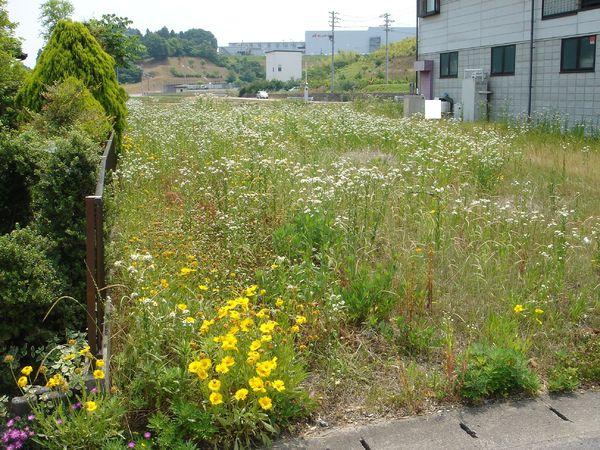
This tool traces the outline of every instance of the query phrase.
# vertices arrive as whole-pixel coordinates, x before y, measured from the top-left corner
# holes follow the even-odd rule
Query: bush
[[[548,378],[548,392],[567,392],[572,391],[578,388],[580,384],[579,372],[577,368],[573,367],[567,367],[560,365],[550,370]]]
[[[72,77],[68,77],[62,82],[57,82],[48,89],[44,96],[46,101],[40,114],[35,114],[32,126],[41,133],[46,135],[55,136],[64,134],[66,130],[73,128],[77,129],[88,135],[95,142],[103,142],[110,135],[111,125],[101,105],[79,79]]]
[[[257,80],[242,87],[239,91],[239,96],[242,97],[254,96],[260,90],[273,91],[288,90],[298,85],[298,81],[293,81],[285,82],[277,80]]]
[[[60,82],[71,76],[80,79],[102,106],[107,114],[114,122],[115,130],[120,137],[125,127],[126,108],[125,103],[127,95],[117,82],[113,58],[105,52],[83,24],[66,21],[61,21],[55,27],[51,37],[40,56],[34,70],[25,82],[18,94],[17,102],[33,111],[40,111],[45,103],[43,94],[56,82]]]
[[[14,134],[0,133],[0,235],[12,231],[17,223],[25,227],[32,219],[31,197],[33,187],[37,180],[37,174],[43,155],[32,146],[24,139],[19,139]]]
[[[516,394],[520,393],[533,394],[540,388],[539,378],[529,369],[527,360],[523,353],[512,349],[483,345],[474,345],[468,352],[466,358],[466,370],[461,379],[460,394],[465,400],[477,402],[487,398],[504,397],[510,394]]]
[[[78,299],[84,299],[85,279],[85,209],[84,197],[92,192],[95,186],[97,164],[99,160],[97,146],[87,137],[78,132],[72,132],[66,137],[55,140],[55,149],[51,154],[38,183],[33,190],[34,207],[37,227],[41,233],[56,243],[53,254],[63,275],[68,282],[68,294]]]
[[[21,356],[26,359],[30,357],[27,346],[41,346],[58,332],[63,331],[73,323],[73,305],[60,302],[44,320],[53,303],[59,298],[63,290],[63,283],[52,261],[49,257],[54,244],[30,228],[24,228],[0,237],[0,317],[0,355],[6,354],[11,347],[22,347]],[[3,371],[0,375],[0,388],[5,390],[7,386],[15,387],[10,374]]]

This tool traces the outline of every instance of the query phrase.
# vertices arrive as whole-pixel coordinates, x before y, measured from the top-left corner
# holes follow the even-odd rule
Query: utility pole
[[[329,18],[331,29],[331,33],[330,37],[331,43],[331,86],[330,91],[332,95],[334,91],[334,76],[335,68],[334,64],[335,46],[335,26],[339,21],[338,13],[334,11],[330,11],[330,20]]]
[[[388,13],[386,13],[381,16],[384,20],[385,40],[386,57],[385,66],[385,81],[387,85],[389,82],[389,33],[391,30],[390,25],[394,22],[391,18],[391,15]]]

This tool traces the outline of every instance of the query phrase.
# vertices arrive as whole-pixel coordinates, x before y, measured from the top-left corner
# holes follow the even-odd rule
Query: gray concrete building
[[[457,103],[462,102],[464,79],[475,76],[483,78],[486,87],[478,91],[482,102],[487,102],[490,117],[553,114],[558,113],[572,125],[583,123],[596,127],[600,126],[600,70],[597,66],[600,53],[597,38],[600,33],[600,0],[418,0],[418,52],[415,67],[418,73],[420,92],[428,98],[441,97],[447,94]]]
[[[336,54],[340,52],[355,52],[361,54],[367,54],[376,50],[385,44],[385,30],[381,27],[370,27],[366,30],[336,30],[335,35],[335,48]],[[305,35],[306,55],[327,55],[331,54],[331,30],[323,30],[319,31],[306,31]],[[389,42],[391,43],[415,36],[415,27],[392,27],[389,36]]]

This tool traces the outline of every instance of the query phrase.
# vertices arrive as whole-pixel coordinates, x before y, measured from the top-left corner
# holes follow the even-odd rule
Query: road
[[[388,421],[380,421],[368,425],[329,429],[314,435],[276,442],[274,449],[384,450],[391,449],[486,449],[497,448],[530,449],[600,449],[600,392],[587,392],[557,397],[542,397],[531,400],[511,400],[478,407],[465,407],[440,411],[431,415]]]

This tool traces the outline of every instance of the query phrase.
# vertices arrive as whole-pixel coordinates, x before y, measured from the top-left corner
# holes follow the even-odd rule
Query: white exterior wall
[[[434,96],[441,96],[446,92],[457,101],[461,102],[461,89],[464,70],[480,68],[489,74],[491,70],[491,47],[516,43],[515,74],[511,76],[493,76],[489,78],[490,98],[490,109],[492,117],[527,113],[528,103],[529,81],[531,0],[440,0],[440,14],[419,19],[419,59],[434,61],[433,86]],[[534,31],[534,47],[532,113],[559,112],[572,124],[585,121],[591,125],[600,126],[600,42],[596,46],[596,72],[580,73],[560,73],[561,55],[561,42],[562,38],[597,34],[600,39],[600,9],[586,10],[573,15],[542,20],[542,0],[536,0]],[[439,53],[458,51],[459,67],[458,78],[439,79]]]
[[[283,81],[298,80],[302,79],[302,52],[286,51],[276,51],[272,52],[266,53],[266,79]]]
[[[383,28],[379,27],[370,27],[366,30],[340,30],[335,32],[335,47],[336,54],[340,52],[355,52],[361,54],[367,54],[375,50],[381,46],[385,45],[385,32]],[[330,55],[331,51],[330,30],[323,30],[319,31],[306,31],[305,35],[306,55]],[[415,37],[416,29],[413,27],[393,27],[388,36],[390,44],[410,37]]]

